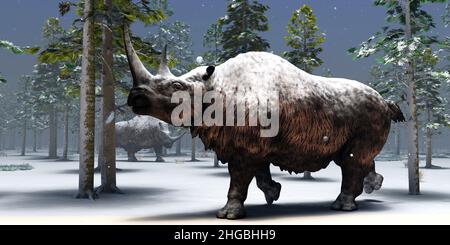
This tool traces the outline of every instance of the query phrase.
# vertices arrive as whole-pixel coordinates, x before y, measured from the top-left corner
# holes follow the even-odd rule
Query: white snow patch
[[[118,154],[118,168],[131,171],[117,174],[117,185],[127,195],[103,195],[94,202],[79,200],[72,197],[78,191],[76,182],[78,163],[73,161],[43,161],[44,151],[32,156],[20,157],[16,151],[8,151],[8,156],[0,159],[11,164],[23,164],[24,160],[34,166],[34,170],[15,172],[1,172],[0,193],[7,193],[0,198],[0,224],[152,224],[156,225],[169,224],[249,224],[336,224],[450,224],[450,189],[447,182],[450,177],[450,159],[435,158],[433,163],[444,168],[439,170],[422,169],[421,195],[417,196],[408,195],[408,173],[402,161],[376,161],[377,172],[383,175],[385,180],[381,189],[369,195],[364,193],[356,199],[361,209],[351,213],[330,211],[328,206],[335,200],[340,191],[341,169],[334,164],[313,174],[317,181],[301,181],[301,175],[290,175],[272,166],[273,179],[283,185],[280,197],[274,206],[266,207],[264,197],[254,181],[250,185],[246,202],[247,210],[252,212],[252,216],[242,220],[223,220],[215,218],[214,211],[219,209],[225,204],[229,181],[227,167],[213,168],[213,158],[201,158],[201,162],[189,163],[187,157],[165,157],[165,163],[126,162],[126,154]],[[146,152],[138,155],[143,161],[154,161],[155,156]],[[100,185],[100,174],[95,174],[95,186]],[[71,159],[76,159],[78,155],[73,155]]]

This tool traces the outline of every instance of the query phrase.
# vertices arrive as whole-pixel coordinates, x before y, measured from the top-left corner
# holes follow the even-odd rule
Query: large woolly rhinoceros
[[[179,105],[171,103],[171,98],[175,92],[186,91],[192,98],[199,89],[204,94],[210,91],[215,91],[227,97],[236,97],[236,104],[245,105],[248,110],[256,103],[247,103],[247,100],[262,102],[272,98],[275,92],[278,96],[279,132],[273,137],[261,137],[263,125],[251,126],[228,126],[212,125],[191,126],[192,135],[198,135],[206,147],[214,150],[221,162],[227,162],[231,180],[226,204],[217,214],[218,218],[236,219],[245,216],[244,204],[250,182],[256,176],[257,185],[264,193],[268,204],[278,199],[281,185],[272,180],[269,167],[271,163],[283,169],[297,173],[308,171],[314,172],[326,167],[333,160],[342,170],[342,180],[341,191],[331,208],[338,210],[357,210],[355,200],[364,190],[369,193],[381,187],[383,177],[375,172],[374,158],[381,150],[386,141],[390,129],[391,121],[405,121],[404,116],[397,105],[383,99],[377,91],[357,81],[339,78],[327,78],[308,74],[282,58],[273,54],[264,52],[248,52],[231,59],[216,67],[199,67],[179,77],[172,75],[167,66],[167,58],[164,53],[157,76],[146,70],[133,48],[127,28],[125,28],[125,41],[128,59],[134,83],[128,98],[128,104],[136,114],[151,115],[170,123],[172,112]],[[195,112],[195,98],[192,106]]]
[[[134,118],[128,121],[116,122],[116,146],[125,149],[128,155],[128,161],[137,161],[135,153],[143,149],[149,149],[153,148],[156,155],[156,162],[165,162],[162,157],[163,147],[169,148],[172,147],[173,143],[182,137],[182,135],[174,137],[170,135],[167,123],[164,122],[151,116],[135,116]]]

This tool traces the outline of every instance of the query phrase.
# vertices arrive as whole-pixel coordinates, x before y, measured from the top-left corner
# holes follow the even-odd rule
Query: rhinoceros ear
[[[215,67],[213,66],[208,66],[206,70],[206,72],[202,77],[203,80],[206,81],[211,77],[215,70]]]

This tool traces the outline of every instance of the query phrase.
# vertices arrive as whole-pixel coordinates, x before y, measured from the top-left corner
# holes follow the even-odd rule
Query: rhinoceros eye
[[[175,90],[182,90],[183,89],[183,85],[179,82],[174,82],[173,81],[172,86]]]

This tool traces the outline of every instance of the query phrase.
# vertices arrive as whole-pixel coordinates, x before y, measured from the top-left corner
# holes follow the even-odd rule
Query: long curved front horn
[[[161,55],[161,59],[159,68],[158,73],[160,75],[164,77],[172,77],[174,76],[171,72],[168,65],[167,44],[163,48]]]
[[[134,87],[138,86],[144,82],[142,81],[151,81],[154,77],[145,67],[139,58],[134,49],[132,44],[130,34],[129,27],[126,23],[124,26],[124,43],[127,57],[129,65],[133,79],[133,85]]]
[[[183,133],[177,136],[169,136],[169,137],[172,142],[173,143],[183,137],[186,133],[187,132],[183,132]]]

